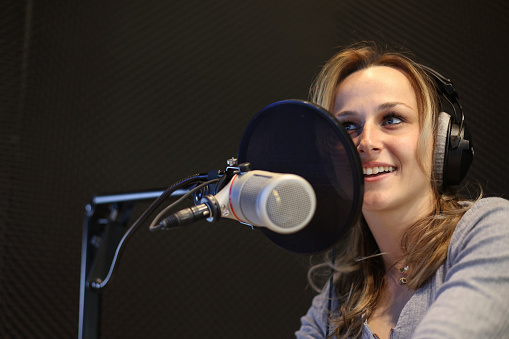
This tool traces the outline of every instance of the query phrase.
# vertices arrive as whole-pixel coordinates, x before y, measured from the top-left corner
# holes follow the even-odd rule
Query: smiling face
[[[433,192],[430,177],[431,173],[432,143],[428,145],[423,165],[424,173],[418,161],[418,142],[421,131],[419,120],[419,106],[416,93],[406,75],[395,68],[384,66],[374,66],[354,72],[344,79],[337,88],[333,112],[338,119],[348,131],[359,153],[364,173],[365,189],[363,207],[363,213],[386,211],[428,209],[433,196]]]

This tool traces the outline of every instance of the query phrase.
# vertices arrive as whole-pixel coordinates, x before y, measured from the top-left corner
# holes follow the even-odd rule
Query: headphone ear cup
[[[438,190],[442,192],[445,187],[445,170],[446,166],[447,152],[449,145],[451,126],[451,119],[450,115],[444,112],[440,112],[438,119],[438,126],[434,159],[434,172],[436,185]]]

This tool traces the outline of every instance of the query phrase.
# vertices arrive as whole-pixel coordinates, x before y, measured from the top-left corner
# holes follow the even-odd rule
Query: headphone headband
[[[420,64],[419,66],[427,72],[431,76],[439,90],[439,94],[447,101],[454,111],[454,115],[448,113],[452,118],[454,124],[459,124],[459,128],[457,133],[462,135],[465,133],[464,116],[463,109],[459,99],[459,96],[453,85],[452,81],[439,73],[435,70],[427,66]],[[452,147],[457,148],[461,140],[454,135],[451,136]]]
[[[445,112],[450,118],[445,118],[441,112],[439,119],[437,141],[437,148],[435,152],[435,176],[438,188],[441,191],[448,187],[458,185],[466,175],[473,160],[474,151],[470,136],[466,130],[464,114],[459,98],[458,94],[454,88],[451,80],[445,77],[433,69],[427,66],[418,64],[422,69],[434,80],[440,95],[446,100],[453,109],[454,113]]]

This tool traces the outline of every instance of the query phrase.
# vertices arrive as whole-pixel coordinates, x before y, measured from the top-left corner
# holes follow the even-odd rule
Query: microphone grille
[[[314,192],[309,184],[301,178],[289,179],[288,176],[273,180],[269,177],[258,175],[254,175],[247,180],[242,190],[240,197],[240,205],[242,212],[251,224],[259,226],[264,226],[276,232],[285,233],[290,233],[295,232],[307,224],[314,213],[315,209],[316,200]],[[272,185],[267,189],[268,182],[272,180]]]
[[[247,180],[245,184],[242,188],[240,196],[240,207],[244,215],[248,220],[251,224],[258,226],[262,226],[263,224],[260,218],[257,213],[257,204],[258,196],[270,179],[270,177],[263,176],[257,175],[253,175]]]
[[[314,212],[311,197],[308,190],[298,182],[288,181],[290,182],[283,182],[275,187],[269,196],[266,207],[268,215],[271,221],[277,226],[284,229],[288,229],[300,226],[303,223],[308,219],[310,214]]]

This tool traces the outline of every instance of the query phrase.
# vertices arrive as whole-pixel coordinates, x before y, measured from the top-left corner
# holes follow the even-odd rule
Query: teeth
[[[363,174],[366,175],[375,175],[379,173],[386,172],[391,172],[395,170],[396,169],[392,166],[376,166],[371,168],[363,167]]]

